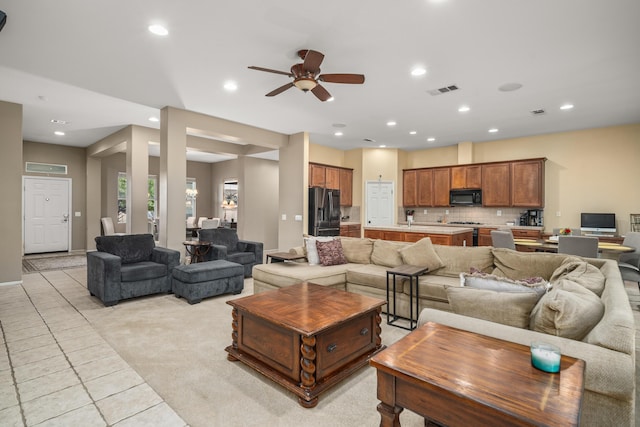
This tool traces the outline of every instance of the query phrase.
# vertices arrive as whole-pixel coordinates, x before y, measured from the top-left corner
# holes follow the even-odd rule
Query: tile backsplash
[[[502,208],[498,209],[494,208],[472,207],[450,207],[446,208],[410,208],[414,210],[413,218],[415,223],[456,222],[475,222],[483,224],[496,225],[502,225],[508,222],[513,222],[518,226],[520,216],[527,209],[519,208]],[[400,224],[406,222],[406,217],[405,208],[399,208],[397,219]]]

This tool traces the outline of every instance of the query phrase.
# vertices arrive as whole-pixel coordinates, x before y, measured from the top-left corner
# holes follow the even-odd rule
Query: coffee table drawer
[[[373,313],[368,313],[367,315],[356,318],[349,322],[321,334],[317,338],[317,343],[316,347],[317,355],[317,362],[316,366],[318,378],[322,378],[339,369],[350,361],[371,350],[375,347],[375,321]]]

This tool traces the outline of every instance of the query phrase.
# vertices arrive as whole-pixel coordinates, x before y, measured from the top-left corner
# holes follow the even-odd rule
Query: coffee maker
[[[539,209],[531,209],[533,210],[528,210],[522,213],[520,217],[519,225],[524,226],[534,226],[543,227],[543,210]]]

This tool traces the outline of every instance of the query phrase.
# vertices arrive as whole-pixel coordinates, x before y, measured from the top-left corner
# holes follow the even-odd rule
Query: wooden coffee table
[[[380,312],[386,301],[309,283],[299,284],[228,301],[232,308],[232,345],[226,348],[229,361],[239,360],[297,395],[301,406],[311,408],[317,405],[319,394],[367,364],[371,355],[384,348],[381,343]]]
[[[373,357],[369,363],[377,369],[377,395],[381,402],[377,407],[381,417],[380,427],[400,427],[399,414],[406,408],[424,417],[428,421],[449,426],[489,425],[494,426],[534,425],[541,426],[573,426],[579,424],[581,403],[584,389],[584,361],[566,356],[561,356],[561,369],[559,373],[551,374],[538,370],[531,365],[529,347],[429,322]]]

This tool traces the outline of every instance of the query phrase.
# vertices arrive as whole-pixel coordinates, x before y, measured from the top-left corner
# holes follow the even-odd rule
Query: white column
[[[148,190],[148,143],[141,132],[137,131],[135,127],[131,126],[127,143],[126,158],[127,184],[127,220],[126,229],[128,234],[142,234],[148,232],[147,210]]]

